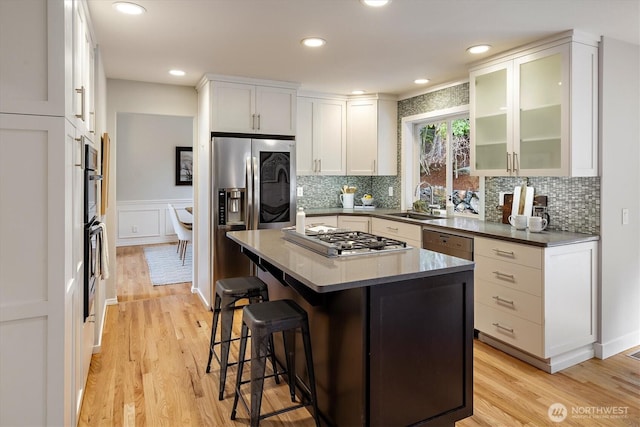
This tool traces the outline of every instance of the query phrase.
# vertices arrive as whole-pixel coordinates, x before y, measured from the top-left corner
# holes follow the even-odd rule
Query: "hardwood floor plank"
[[[210,374],[205,372],[211,328],[212,314],[191,291],[190,283],[160,286],[151,285],[142,247],[117,248],[117,284],[118,304],[107,307],[101,354],[93,355],[78,426],[148,426],[239,427],[248,425],[248,413],[239,405],[236,421],[229,420],[232,403],[236,366],[229,367],[224,401],[218,401],[219,368],[214,359]],[[551,375],[476,340],[474,344],[474,415],[457,423],[457,427],[576,426],[640,426],[640,362],[625,355],[640,349],[636,348],[604,360],[593,359]],[[272,379],[266,379],[262,411],[277,410],[290,404],[288,388],[284,382],[277,387]],[[264,420],[261,427],[311,427],[315,423],[304,408]],[[549,406],[559,402],[567,407],[568,417],[561,423],[553,423],[548,415]],[[583,412],[626,407],[627,415],[621,419]],[[239,334],[240,313],[235,316],[234,333]],[[232,361],[238,351],[238,342],[233,342],[231,353]]]

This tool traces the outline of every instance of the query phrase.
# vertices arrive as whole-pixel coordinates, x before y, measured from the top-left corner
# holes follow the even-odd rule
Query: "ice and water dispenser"
[[[241,225],[246,224],[246,190],[243,188],[228,188],[218,190],[218,205],[219,209],[218,216],[218,225]]]

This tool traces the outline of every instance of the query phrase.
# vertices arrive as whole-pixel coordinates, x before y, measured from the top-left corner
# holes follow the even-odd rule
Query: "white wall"
[[[192,186],[175,186],[175,146],[192,146],[193,140],[193,127],[194,117],[131,113],[117,113],[117,138],[118,142],[116,179],[117,202],[139,200],[174,199],[193,199]]]
[[[640,200],[638,189],[640,185],[640,174],[638,166],[640,157],[640,83],[640,46],[634,45],[604,37],[601,46],[601,140],[600,144],[601,174],[601,245],[600,338],[595,354],[602,359],[640,344],[640,256]],[[629,225],[622,225],[622,208],[629,209]]]
[[[197,131],[197,93],[194,87],[168,85],[111,79],[107,79],[107,131],[111,137],[110,161],[112,166],[109,187],[109,197],[110,203],[107,210],[106,221],[108,232],[109,250],[111,263],[110,268],[111,274],[106,285],[106,296],[111,302],[115,302],[116,267],[115,262],[117,219],[117,192],[116,187],[117,153],[118,149],[117,132],[118,127],[117,118],[117,113],[132,113],[190,117],[193,118],[192,136],[194,140],[185,145],[193,145]]]

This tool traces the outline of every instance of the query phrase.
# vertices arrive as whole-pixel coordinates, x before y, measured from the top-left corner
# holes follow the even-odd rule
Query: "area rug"
[[[192,243],[187,246],[186,256],[184,266],[177,251],[177,244],[172,244],[148,246],[143,248],[146,260],[149,267],[150,278],[153,285],[164,285],[188,282],[192,282]]]

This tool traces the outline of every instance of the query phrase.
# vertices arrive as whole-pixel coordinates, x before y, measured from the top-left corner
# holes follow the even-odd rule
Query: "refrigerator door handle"
[[[253,200],[254,208],[253,206],[251,229],[258,230],[259,226],[260,196],[258,188],[259,182],[259,175],[258,162],[257,157],[252,157],[253,165],[252,175],[253,177],[253,182],[251,190],[251,196]]]
[[[247,186],[245,198],[246,225],[246,229],[252,229],[253,203],[252,172],[252,164],[251,157],[247,157],[245,161],[246,161],[246,186]]]

